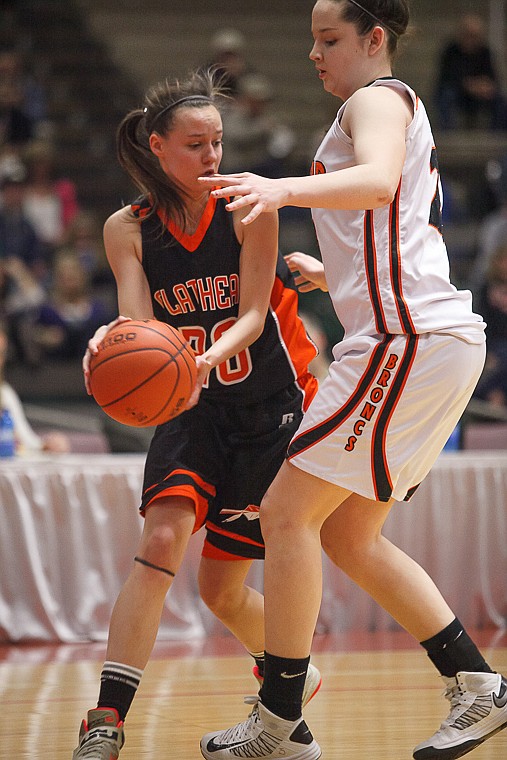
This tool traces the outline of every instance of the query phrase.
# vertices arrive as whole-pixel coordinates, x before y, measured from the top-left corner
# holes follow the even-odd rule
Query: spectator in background
[[[478,232],[478,245],[470,276],[470,287],[476,295],[480,294],[486,281],[489,265],[494,254],[507,240],[507,154],[500,159],[488,162],[487,174],[491,191],[498,206],[483,217]]]
[[[245,55],[246,40],[244,35],[238,30],[234,28],[223,28],[216,32],[212,38],[211,42],[212,56],[210,61],[205,68],[215,68],[218,74],[223,77],[222,83],[224,88],[231,97],[237,96],[239,89],[239,84],[242,76],[251,70],[247,63]]]
[[[490,261],[485,282],[478,296],[478,307],[486,323],[487,353],[485,369],[477,387],[475,396],[496,406],[507,408],[507,241],[495,251]]]
[[[57,178],[55,174],[55,153],[52,145],[46,141],[31,141],[22,153],[28,172],[27,182],[23,202],[24,212],[46,249],[47,258],[51,258],[57,248],[63,243],[65,232],[77,213],[78,205],[76,187],[71,180],[63,178]]]
[[[62,248],[72,250],[90,277],[93,287],[103,287],[112,289],[113,298],[116,299],[116,287],[105,254],[102,233],[102,227],[94,213],[87,209],[79,209],[65,230]]]
[[[505,105],[498,76],[487,40],[482,18],[477,13],[468,13],[461,18],[456,35],[445,47],[440,55],[436,99],[441,129],[468,128],[484,128],[499,129],[506,128],[505,115]]]
[[[240,80],[236,101],[222,112],[225,138],[224,145],[224,155],[221,166],[222,172],[250,171],[270,177],[284,176],[287,172],[285,162],[292,152],[296,141],[294,133],[289,127],[279,122],[270,111],[270,106],[273,99],[273,90],[270,80],[262,74],[250,73],[244,75]]]
[[[29,365],[36,365],[38,361],[38,352],[33,351],[33,321],[38,309],[44,301],[46,295],[44,290],[25,265],[19,258],[11,257],[0,260],[0,319],[4,322],[10,338],[12,348],[18,360]]]
[[[4,380],[4,370],[8,355],[9,345],[8,333],[5,325],[0,322],[0,409],[8,409],[13,420],[16,449],[16,453],[28,453],[42,451],[57,453],[67,453],[71,448],[69,439],[65,434],[58,431],[51,431],[42,436],[37,435],[27,420],[20,398],[12,386]]]
[[[27,173],[23,164],[16,157],[10,156],[4,158],[0,165],[0,259],[13,258],[21,260],[29,269],[39,282],[43,282],[48,270],[48,262],[44,256],[44,248],[25,212],[23,207],[26,188]]]
[[[15,47],[6,45],[0,48],[0,82],[9,83],[13,86],[19,94],[18,103],[19,110],[29,119],[33,132],[37,134],[48,126],[48,116],[47,95],[45,86],[30,68],[22,51]]]
[[[0,152],[17,151],[31,139],[34,133],[31,119],[21,110],[22,92],[16,84],[4,79],[0,78]]]
[[[41,306],[34,325],[34,338],[44,357],[61,360],[81,360],[87,349],[89,337],[102,325],[111,321],[116,315],[99,299],[92,295],[89,275],[73,251],[63,250],[58,253],[53,266],[51,290],[46,300]]]

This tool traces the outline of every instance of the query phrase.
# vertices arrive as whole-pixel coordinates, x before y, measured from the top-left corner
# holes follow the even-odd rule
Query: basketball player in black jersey
[[[198,382],[186,412],[156,429],[146,460],[141,509],[145,520],[140,545],[130,573],[113,609],[97,708],[91,709],[83,722],[73,760],[115,760],[124,741],[123,724],[155,642],[165,597],[179,568],[191,534],[205,524],[206,535],[199,573],[200,592],[205,602],[256,659],[254,674],[262,682],[264,640],[262,595],[244,584],[252,560],[264,558],[258,515],[259,502],[283,460],[287,446],[318,386],[307,366],[317,353],[297,313],[297,292],[289,269],[277,250],[277,213],[267,214],[250,226],[240,224],[245,212],[229,214],[225,198],[218,201],[198,181],[198,177],[217,173],[222,154],[221,91],[212,72],[194,74],[186,82],[163,82],[148,90],[143,108],[131,111],[120,124],[117,137],[119,161],[142,193],[136,201],[113,214],[105,223],[104,236],[107,257],[117,282],[120,318],[96,331],[82,364],[88,389],[89,359],[108,329],[124,319],[158,319],[179,328],[197,352]],[[314,695],[320,684],[320,673],[312,666],[307,679],[305,702]]]

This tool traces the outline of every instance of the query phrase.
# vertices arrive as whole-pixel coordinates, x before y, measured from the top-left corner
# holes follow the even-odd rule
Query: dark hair
[[[355,24],[358,34],[366,36],[375,26],[380,25],[386,30],[388,38],[388,51],[391,56],[395,55],[398,45],[398,39],[407,31],[410,13],[408,0],[358,0],[357,4],[348,0],[338,0],[343,6],[342,16],[343,20]]]
[[[225,94],[220,76],[213,68],[194,72],[184,81],[167,79],[152,86],[145,95],[143,107],[132,110],[122,120],[117,131],[117,156],[120,164],[130,177],[142,194],[149,197],[151,206],[149,217],[159,209],[163,210],[168,217],[175,219],[184,227],[186,219],[185,206],[182,191],[172,184],[160,166],[158,160],[149,147],[149,136],[155,131],[162,136],[171,130],[175,114],[180,106],[199,108],[212,104],[218,109]]]

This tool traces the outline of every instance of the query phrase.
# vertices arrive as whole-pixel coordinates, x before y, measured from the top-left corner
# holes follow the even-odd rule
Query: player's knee
[[[321,542],[323,550],[335,565],[350,575],[357,569],[364,565],[373,546],[371,541],[362,535],[351,535],[344,532],[338,536],[335,534],[328,536],[323,530],[321,533]]]
[[[145,539],[141,557],[157,565],[171,569],[171,561],[175,555],[180,554],[180,549],[179,545],[180,539],[172,525],[157,525],[149,534]]]
[[[275,510],[270,508],[270,505],[263,502],[260,512],[260,524],[263,537],[265,543],[271,540],[276,540],[276,536],[282,529],[280,515],[277,515]]]
[[[205,577],[199,576],[199,589],[202,600],[211,611],[220,619],[227,618],[236,607],[238,603],[238,595],[237,590],[231,587],[215,583],[216,579],[211,582]]]
[[[265,542],[290,539],[293,534],[297,534],[309,524],[306,520],[306,515],[299,513],[295,514],[294,512],[280,508],[267,494],[263,499],[260,510],[260,522],[263,538]]]

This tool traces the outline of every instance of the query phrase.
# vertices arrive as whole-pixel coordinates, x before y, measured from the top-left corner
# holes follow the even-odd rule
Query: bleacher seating
[[[312,3],[307,0],[257,0],[255,6],[238,4],[235,0],[222,0],[219,13],[204,0],[195,0],[190,4],[184,0],[172,0],[170,6],[163,0],[145,0],[140,14],[138,4],[133,0],[117,4],[101,0],[80,0],[79,4],[95,37],[108,49],[114,61],[141,90],[170,73],[180,75],[208,60],[210,39],[216,30],[225,26],[234,26],[246,35],[248,42],[246,53],[251,65],[271,78],[276,96],[276,109],[279,117],[296,130],[298,137],[294,166],[309,166],[317,135],[330,123],[336,111],[336,99],[324,92],[307,57],[312,43],[310,14]],[[507,153],[507,133],[439,133],[435,132],[442,175],[449,189],[455,189],[459,200],[462,186],[476,188],[470,202],[471,219],[448,219],[446,230],[446,238],[457,285],[466,285],[467,268],[475,251],[475,237],[485,181],[485,166],[488,160]],[[395,69],[399,76],[411,84],[425,103],[431,119],[435,123],[433,97],[438,55],[447,38],[454,32],[458,20],[464,9],[462,0],[446,0],[436,5],[432,0],[419,0],[412,3],[412,33],[402,45]],[[472,9],[487,15],[490,9],[489,0],[476,0]]]
[[[122,70],[113,63],[107,46],[91,32],[86,15],[77,3],[58,0],[20,0],[16,5],[16,33],[23,46],[27,48],[38,70],[43,70],[49,101],[49,117],[52,124],[58,152],[56,168],[60,175],[70,177],[77,184],[81,206],[97,210],[103,219],[119,206],[130,185],[118,166],[115,155],[114,134],[120,118],[135,102],[137,93],[135,85]]]

